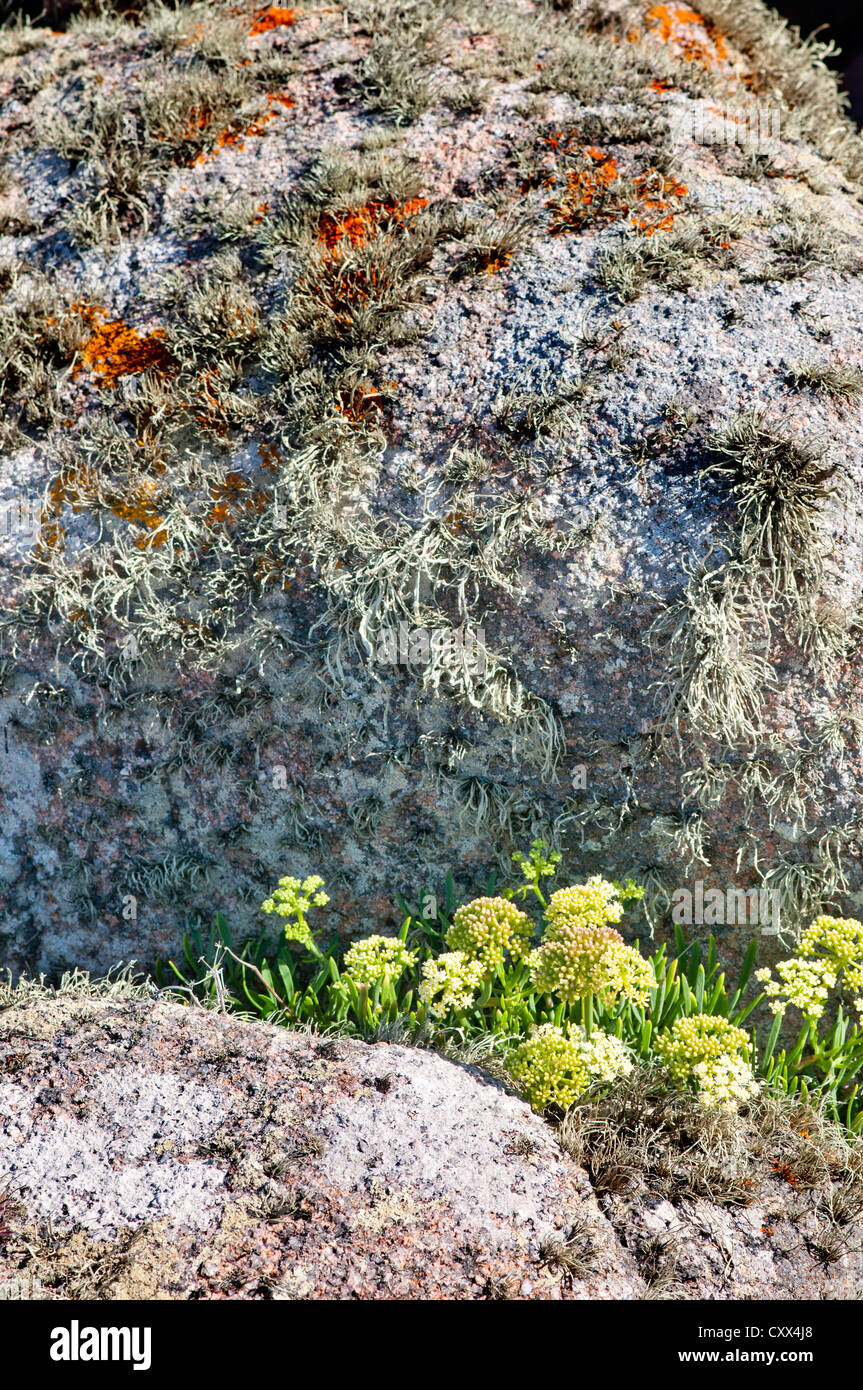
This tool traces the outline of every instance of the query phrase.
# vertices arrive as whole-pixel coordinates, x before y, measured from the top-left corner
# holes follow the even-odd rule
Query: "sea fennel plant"
[[[863,1003],[863,925],[847,919],[818,918],[802,939],[795,957],[755,976],[764,988],[756,994],[749,988],[758,947],[749,944],[735,990],[727,990],[712,936],[702,961],[702,947],[675,928],[675,953],[662,946],[647,959],[620,932],[627,902],[638,902],[643,890],[629,880],[619,885],[596,875],[585,882],[554,887],[561,859],[536,840],[527,855],[512,855],[521,879],[459,905],[450,877],[442,902],[426,891],[418,893],[420,908],[397,899],[405,916],[397,934],[369,936],[344,948],[337,938],[322,946],[309,922],[310,913],[328,902],[320,877],[283,878],[261,909],[285,920],[283,939],[275,947],[266,932],[236,951],[226,921],[218,916],[207,943],[196,926],[187,933],[183,967],[171,964],[182,990],[215,1007],[235,1009],[288,1026],[335,1030],[367,1038],[392,1037],[494,1057],[535,1108],[568,1107],[588,1090],[605,1086],[642,1064],[658,1064],[669,1088],[690,1090],[706,1107],[736,1108],[752,1099],[761,1085],[826,1102],[829,1112],[857,1130],[863,1126],[855,1079],[863,1060],[863,1036],[842,1010],[818,1032],[834,991]],[[805,1021],[794,1047],[777,1051],[782,1016],[789,1006],[801,1009]],[[754,1010],[767,1003],[777,1015],[764,1041],[743,1026]]]

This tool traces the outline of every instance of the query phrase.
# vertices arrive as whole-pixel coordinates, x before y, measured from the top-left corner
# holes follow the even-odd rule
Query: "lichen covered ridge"
[[[645,890],[631,936],[666,931],[673,888],[693,876],[775,890],[789,931],[829,913],[844,921],[863,888],[859,676],[863,577],[861,381],[862,150],[817,41],[804,42],[755,1],[708,0],[698,11],[622,1],[579,6],[535,0],[360,0],[346,9],[197,4],[79,15],[62,35],[20,24],[0,27],[0,507],[10,602],[0,621],[2,957],[15,969],[107,966],[177,948],[185,919],[221,907],[245,935],[261,931],[260,897],[281,874],[294,909],[321,868],[341,936],[387,920],[389,885],[440,882],[454,864],[473,906],[454,922],[449,963],[426,981],[429,998],[472,988],[474,957],[520,960],[526,941],[517,910],[481,893],[489,866],[534,837],[564,848],[583,877],[630,875]],[[540,978],[581,969],[571,934],[548,940]],[[622,939],[607,983],[638,997],[644,986]],[[370,950],[355,956],[357,980],[388,963]]]

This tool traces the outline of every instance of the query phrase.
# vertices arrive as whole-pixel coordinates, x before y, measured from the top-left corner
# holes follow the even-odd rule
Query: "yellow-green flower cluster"
[[[463,1011],[471,1006],[485,977],[485,968],[481,962],[471,960],[463,951],[453,951],[442,955],[423,964],[419,997],[433,1017],[443,1019],[449,1011]]]
[[[395,983],[407,968],[415,964],[418,955],[406,947],[404,942],[398,937],[373,936],[354,943],[345,953],[344,970],[356,984],[371,987]]]
[[[770,1007],[775,1014],[783,1014],[790,1003],[814,1021],[824,1014],[830,991],[840,985],[855,994],[854,1005],[863,1014],[863,923],[855,919],[842,919],[820,914],[802,935],[795,956],[776,965],[779,981],[774,980],[769,969],[759,970],[754,977],[762,983],[770,1001]]]
[[[829,961],[815,959],[805,960],[791,958],[777,963],[776,970],[780,978],[778,982],[773,979],[768,968],[756,971],[755,976],[763,985],[770,1002],[769,1007],[774,1014],[783,1015],[790,1003],[811,1019],[818,1019],[823,1015],[830,992],[837,985],[837,972]]]
[[[699,1098],[705,1106],[736,1110],[738,1103],[753,1098],[758,1092],[759,1088],[749,1064],[741,1057],[723,1054],[709,1062],[700,1062],[693,1067],[692,1074],[698,1089]]]
[[[514,1052],[509,1065],[510,1072],[534,1109],[542,1110],[553,1102],[565,1109],[595,1081],[609,1081],[632,1070],[632,1063],[622,1041],[606,1033],[596,1033],[589,1040],[579,1025],[572,1025],[566,1033],[551,1023],[538,1026]]]
[[[757,1095],[758,1086],[748,1061],[750,1042],[748,1034],[721,1016],[695,1015],[678,1019],[671,1028],[660,1033],[655,1040],[655,1051],[677,1085],[683,1087],[692,1082],[696,1086],[700,1099],[705,1105],[735,1108],[738,1102]]]
[[[561,889],[552,894],[545,912],[545,918],[551,935],[559,929],[601,928],[610,923],[617,923],[622,919],[623,911],[617,888],[610,882],[595,874],[583,884],[575,885]]]
[[[479,960],[490,970],[502,963],[506,952],[515,960],[521,959],[529,948],[533,927],[530,917],[513,903],[501,897],[480,897],[458,908],[446,936],[447,943],[453,950],[462,951],[472,959]]]
[[[541,946],[528,957],[531,978],[539,990],[555,994],[571,1003],[592,993],[609,1005],[621,997],[633,1003],[644,1004],[655,981],[651,966],[635,949],[625,944],[617,931],[610,927],[585,927],[578,929],[557,928],[554,935],[547,933]]]
[[[311,943],[311,933],[305,915],[310,906],[324,906],[330,901],[328,895],[320,891],[324,881],[320,876],[312,875],[301,881],[293,876],[285,876],[279,879],[278,884],[272,895],[261,904],[262,910],[286,918],[295,917],[295,921],[286,923],[284,930],[286,939],[300,942],[307,945]]]
[[[824,957],[833,962],[840,971],[853,964],[863,965],[863,923],[855,919],[841,919],[822,914],[815,919],[809,928],[803,933],[798,946],[798,955],[805,957]]]

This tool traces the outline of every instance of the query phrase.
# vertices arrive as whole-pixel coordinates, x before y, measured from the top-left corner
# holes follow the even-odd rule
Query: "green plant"
[[[599,877],[545,894],[545,882],[559,874],[560,854],[536,840],[527,855],[512,855],[522,877],[481,898],[459,905],[450,875],[441,902],[421,891],[419,908],[397,899],[404,918],[397,934],[364,938],[344,950],[336,937],[324,948],[308,923],[309,910],[327,903],[320,877],[283,878],[263,909],[286,919],[285,935],[275,946],[266,933],[236,949],[225,919],[218,916],[206,940],[197,926],[187,931],[182,962],[159,966],[158,981],[219,1010],[232,1009],[287,1025],[414,1041],[482,1062],[498,1075],[509,1075],[537,1107],[566,1105],[636,1068],[692,1094],[699,1106],[721,1111],[759,1103],[764,1089],[816,1105],[857,1133],[863,1128],[857,1078],[863,1059],[863,1032],[839,1009],[826,1018],[827,994],[836,987],[853,996],[858,1010],[863,1000],[863,925],[850,919],[817,918],[801,939],[796,967],[753,973],[758,942],[749,943],[733,991],[719,968],[715,939],[688,942],[677,925],[673,955],[664,944],[648,958],[624,943],[612,922],[621,923],[625,902],[639,899],[645,890],[631,880],[616,885]],[[808,1010],[794,1046],[780,1047],[781,1014],[789,1004]],[[746,1021],[767,1002],[776,1013],[771,1029],[746,1031]],[[529,949],[541,926],[513,900],[536,903],[546,928],[539,945]],[[813,966],[826,990],[812,990]],[[553,950],[563,942],[565,959],[558,961]],[[759,993],[749,988],[754,977],[763,987]]]

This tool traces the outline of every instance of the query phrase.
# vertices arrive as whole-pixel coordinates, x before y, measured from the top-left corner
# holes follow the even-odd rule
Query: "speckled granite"
[[[560,1150],[551,1126],[479,1071],[423,1050],[303,1035],[153,1000],[36,997],[0,1012],[0,1287],[49,1298],[434,1299],[639,1299],[653,1286],[673,1240],[673,1276],[663,1294],[678,1298],[859,1298],[863,1273],[856,1226],[843,1228],[844,1249],[828,1264],[816,1252],[827,1223],[825,1196],[794,1189],[753,1152],[751,1203],[727,1208],[707,1200],[670,1201],[650,1189],[596,1198],[587,1175]],[[553,1256],[569,1246],[571,1267]]]
[[[9,143],[0,257],[15,258],[9,303],[25,300],[37,271],[83,336],[56,373],[60,413],[45,428],[22,418],[0,467],[0,502],[20,518],[0,536],[8,618],[0,709],[0,958],[13,969],[104,968],[177,950],[186,916],[224,910],[240,935],[263,928],[258,905],[278,873],[324,873],[333,925],[346,936],[388,924],[395,892],[439,891],[450,868],[460,895],[481,889],[491,868],[538,833],[564,846],[571,876],[598,870],[647,882],[654,925],[662,932],[670,890],[697,877],[723,886],[780,883],[792,916],[820,901],[860,909],[860,677],[858,609],[863,567],[863,426],[858,405],[788,385],[792,368],[814,358],[850,369],[861,364],[863,211],[852,175],[803,136],[794,106],[782,107],[782,137],[763,155],[694,141],[692,116],[709,121],[724,101],[781,101],[751,54],[698,16],[680,31],[646,8],[622,3],[564,9],[505,3],[438,7],[427,65],[431,104],[395,128],[376,97],[369,64],[384,28],[378,11],[313,9],[251,36],[252,9],[227,16],[245,47],[212,57],[213,5],[176,30],[102,25],[14,45],[0,62],[0,137]],[[739,543],[740,515],[727,481],[708,473],[711,433],[751,406],[794,439],[820,439],[836,485],[815,516],[825,558],[816,606],[839,651],[827,678],[815,669],[777,600],[768,636],[750,616],[746,633],[778,680],[764,688],[761,739],[728,747],[684,723],[682,748],[660,734],[674,657],[646,633],[705,557],[726,558]],[[416,173],[418,217],[439,215],[442,227],[411,285],[410,334],[359,347],[348,392],[327,348],[291,373],[252,353],[242,360],[225,422],[202,370],[182,428],[167,427],[187,388],[158,355],[180,343],[194,277],[208,266],[252,296],[268,344],[304,273],[290,247],[275,255],[268,229],[307,188],[310,163],[327,147],[358,161],[370,143]],[[93,169],[45,145],[44,125],[61,110],[73,121],[91,100],[133,91],[159,61],[229,75],[263,56],[282,65],[224,132],[214,128],[162,170],[117,240],[89,246],[70,233],[68,216],[92,194]],[[482,626],[496,677],[472,700],[428,668],[380,664],[365,637],[400,616],[414,623]],[[654,244],[686,227],[708,248],[681,289],[657,281],[623,304],[601,274],[605,255],[654,231]],[[106,421],[144,456],[134,499],[110,493]],[[579,42],[609,64],[604,94],[560,77],[565,44]],[[533,428],[517,395],[575,391],[550,433]],[[321,414],[293,429],[291,392],[321,372]],[[164,411],[142,416],[143,364],[168,372]],[[729,771],[719,798],[699,806],[692,785],[707,759]],[[788,260],[788,227],[811,219],[826,243]],[[377,600],[371,572],[382,556],[403,557],[399,581]],[[474,481],[453,473],[453,449],[479,453]],[[326,460],[311,438],[321,419],[340,441]],[[394,255],[413,213],[392,213]],[[477,96],[458,95],[466,74],[487,84]],[[726,932],[726,957],[734,959],[742,933]],[[603,204],[612,161],[621,185]],[[484,235],[498,238],[496,255],[476,250]]]

